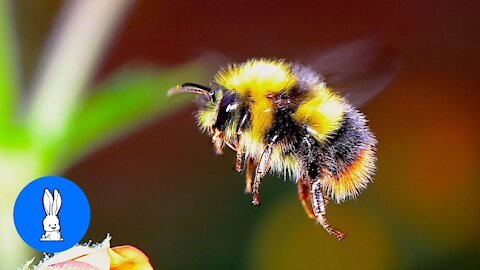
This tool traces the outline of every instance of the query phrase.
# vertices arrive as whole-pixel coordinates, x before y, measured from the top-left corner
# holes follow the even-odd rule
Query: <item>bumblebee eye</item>
[[[236,100],[236,95],[232,93],[226,92],[223,96],[221,101],[220,104],[220,110],[225,110],[226,112],[228,108],[232,106],[237,105],[235,102]]]
[[[225,93],[222,98],[219,105],[219,109],[216,122],[213,128],[217,128],[221,130],[225,129],[226,122],[230,119],[233,112],[237,109],[238,105],[236,95],[233,93],[225,92]]]

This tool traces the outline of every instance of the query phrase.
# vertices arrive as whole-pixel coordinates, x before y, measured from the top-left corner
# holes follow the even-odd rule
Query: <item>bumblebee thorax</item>
[[[257,59],[253,59],[239,65],[231,65],[226,68],[219,71],[215,77],[215,82],[224,87],[239,94],[238,96],[258,98],[277,93],[290,90],[295,85],[296,81],[295,76],[292,74],[290,65],[280,60]]]

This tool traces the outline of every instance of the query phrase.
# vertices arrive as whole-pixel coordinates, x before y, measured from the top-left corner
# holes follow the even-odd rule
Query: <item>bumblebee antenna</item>
[[[192,83],[185,83],[181,85],[182,86],[178,85],[168,90],[167,95],[171,96],[178,93],[191,93],[203,95],[210,97],[212,93],[210,88],[198,84]]]

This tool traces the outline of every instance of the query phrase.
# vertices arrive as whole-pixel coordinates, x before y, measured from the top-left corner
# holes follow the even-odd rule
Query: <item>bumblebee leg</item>
[[[224,136],[223,132],[222,132],[217,129],[216,128],[213,132],[212,138],[212,142],[214,145],[214,150],[215,154],[219,155],[223,155],[223,152]]]
[[[260,205],[259,190],[261,179],[267,172],[269,168],[269,165],[271,156],[272,148],[269,144],[262,154],[260,161],[256,169],[255,175],[252,186],[253,199],[252,202],[253,205]]]
[[[250,113],[246,106],[241,111],[240,116],[240,120],[237,127],[236,134],[237,134],[236,145],[237,152],[235,168],[237,172],[241,172],[242,162],[243,152],[240,146],[240,137],[244,130],[249,118],[250,118]]]
[[[250,194],[248,193],[252,193],[252,170],[254,166],[254,162],[253,159],[249,158],[247,159],[246,168],[246,180],[245,193]]]
[[[231,149],[236,152],[237,150],[237,146],[232,144],[227,141],[224,140],[224,144],[226,145]]]
[[[314,219],[316,218],[313,212],[312,208],[310,192],[308,185],[305,182],[305,180],[300,178],[297,183],[298,191],[299,198],[305,211],[309,218]]]
[[[238,144],[236,146],[236,156],[235,169],[237,172],[241,172],[242,170],[242,166],[243,152],[241,148],[240,148]]]
[[[326,207],[325,209],[326,204],[320,180],[317,180],[312,184],[310,189],[312,209],[317,221],[319,222],[328,233],[336,236],[340,242],[345,237],[344,233],[338,230],[331,227],[325,216],[326,214]]]

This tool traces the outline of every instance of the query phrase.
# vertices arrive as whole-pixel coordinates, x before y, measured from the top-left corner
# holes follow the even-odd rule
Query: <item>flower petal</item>
[[[71,269],[94,270],[105,270],[109,269],[109,259],[107,251],[110,246],[110,237],[107,237],[102,243],[93,247],[78,245],[65,251],[58,253],[42,262],[36,269],[40,270],[61,269]]]
[[[141,251],[135,247],[126,245],[127,246],[120,246],[109,249],[108,251],[110,258],[110,270],[127,270],[125,269],[134,270],[154,270],[150,263],[148,257]]]
[[[72,261],[66,261],[68,262],[64,262],[56,264],[50,265],[42,269],[49,270],[57,270],[61,269],[76,270],[100,270],[100,268],[93,266],[90,264],[82,262]]]

